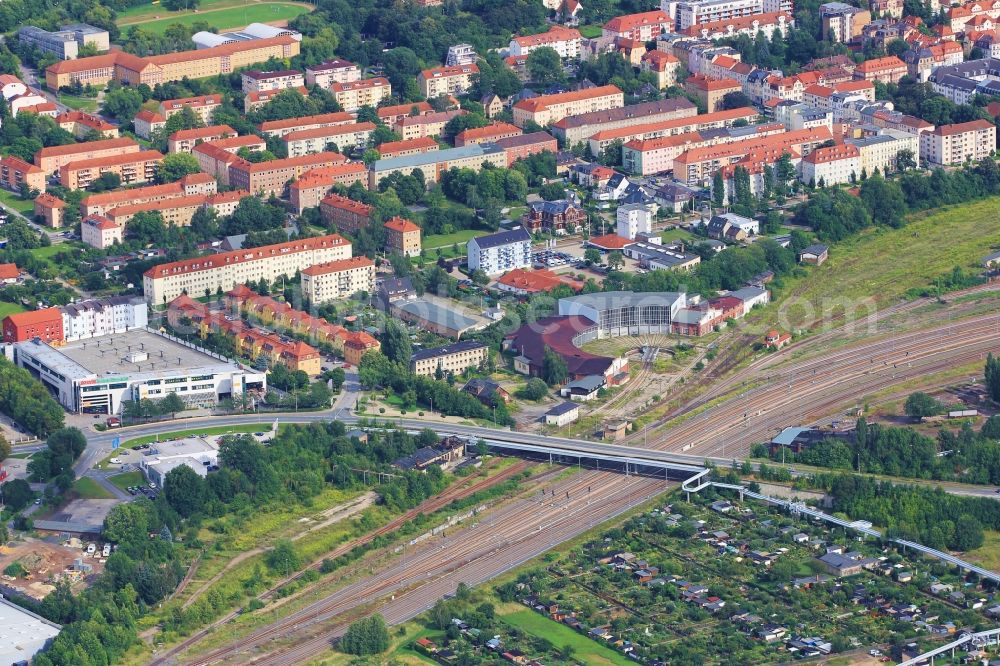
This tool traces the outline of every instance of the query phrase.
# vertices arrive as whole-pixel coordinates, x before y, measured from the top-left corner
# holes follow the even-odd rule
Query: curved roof
[[[597,325],[586,316],[572,315],[574,316],[552,316],[538,319],[534,322],[522,325],[518,330],[506,336],[510,343],[510,348],[529,359],[532,366],[540,367],[543,361],[545,348],[550,348],[565,360],[570,376],[593,375],[604,375],[614,359],[608,357],[595,355],[581,350],[573,344],[573,339],[581,333]]]

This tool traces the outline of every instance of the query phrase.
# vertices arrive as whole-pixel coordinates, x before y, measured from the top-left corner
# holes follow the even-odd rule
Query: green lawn
[[[601,37],[603,33],[601,25],[585,25],[578,28],[579,31],[584,38],[593,39]]]
[[[134,448],[139,445],[150,443],[160,440],[174,439],[204,435],[219,435],[231,433],[248,433],[266,431],[270,431],[273,422],[261,422],[263,423],[222,426],[208,426],[153,435],[144,436],[127,440],[122,443],[123,448]]]
[[[979,260],[1000,244],[1000,196],[968,204],[955,206],[917,217],[901,229],[870,229],[831,247],[829,259],[820,267],[807,267],[808,275],[803,278],[786,280],[788,298],[782,305],[790,322],[797,325],[804,320],[803,309],[811,309],[819,318],[826,308],[836,311],[846,303],[854,306],[855,312],[847,318],[867,317],[869,309],[863,305],[870,298],[876,307],[884,307],[900,300],[910,288],[930,286],[935,278],[950,272],[955,265],[974,273],[979,272]],[[793,306],[796,301],[807,302],[800,307]]]
[[[444,248],[448,248],[457,243],[462,248],[470,239],[487,234],[488,232],[481,230],[462,230],[449,234],[438,234],[425,237],[422,244],[424,249]]]
[[[97,112],[97,102],[96,98],[84,97],[65,94],[59,94],[58,98],[60,102],[75,110],[80,110],[88,112]]]
[[[674,227],[666,230],[661,233],[661,238],[664,243],[674,242],[672,241],[682,240],[686,242],[693,242],[699,240],[701,240],[693,234],[683,229]]]
[[[144,478],[141,472],[137,471],[132,471],[108,477],[108,480],[114,485],[122,490],[126,490],[130,487],[141,485],[144,483]]]
[[[112,494],[93,479],[86,477],[81,477],[75,483],[73,488],[78,498],[83,499],[115,499]]]
[[[22,312],[26,309],[18,304],[6,302],[0,302],[0,320],[1,320],[11,314]]]
[[[537,637],[547,639],[558,648],[568,644],[572,646],[575,659],[588,666],[635,666],[628,658],[565,626],[547,618],[531,610],[526,609],[501,615],[502,619],[509,624]]]
[[[167,27],[173,24],[180,24],[188,26],[200,21],[206,21],[220,30],[239,28],[255,22],[264,22],[287,21],[310,11],[310,5],[288,2],[259,2],[246,5],[228,6],[232,3],[221,2],[214,9],[210,3],[196,11],[170,12],[157,7],[156,11],[130,15],[126,12],[119,17],[118,24],[126,32],[129,25],[140,25],[142,29],[158,34],[164,33]]]
[[[34,216],[34,204],[33,200],[23,200],[15,193],[4,190],[0,190],[0,202],[6,207],[16,211],[30,218]]]
[[[61,243],[28,250],[37,258],[46,261],[51,264],[54,255],[64,250],[71,250],[73,246],[65,243]]]
[[[973,551],[969,551],[966,555],[967,559],[971,562],[977,563],[984,568],[994,571],[1000,570],[1000,532],[989,530],[984,531],[985,538],[983,546]]]

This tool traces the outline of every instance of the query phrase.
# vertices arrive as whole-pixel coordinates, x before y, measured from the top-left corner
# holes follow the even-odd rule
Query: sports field
[[[220,31],[229,29],[240,28],[255,22],[269,23],[289,20],[312,10],[313,6],[306,3],[297,2],[262,0],[247,0],[243,3],[236,0],[207,0],[196,10],[188,10],[173,12],[166,10],[159,5],[143,5],[126,10],[120,14],[117,23],[124,30],[133,25],[139,25],[144,29],[154,33],[162,34],[169,25],[177,23],[185,25],[191,25],[200,21],[205,21]]]

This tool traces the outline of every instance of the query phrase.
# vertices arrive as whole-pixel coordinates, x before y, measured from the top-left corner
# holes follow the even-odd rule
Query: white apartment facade
[[[364,106],[377,107],[381,101],[390,97],[392,93],[391,85],[387,79],[383,77],[374,78],[342,83],[334,83],[330,89],[337,101],[345,111],[351,112],[356,111]]]
[[[243,93],[272,91],[304,87],[305,81],[302,72],[292,70],[268,71],[251,70],[242,73],[241,77]]]
[[[305,80],[308,86],[316,85],[322,88],[329,88],[336,83],[348,83],[360,80],[361,76],[360,68],[356,64],[340,59],[335,59],[305,68]]]
[[[950,165],[959,164],[969,161],[979,161],[991,155],[996,149],[996,128],[994,124],[983,119],[965,123],[939,126],[932,131],[923,133],[920,138],[920,158],[930,165]]]
[[[195,298],[202,296],[206,292],[231,291],[236,285],[263,279],[272,281],[279,276],[290,276],[310,266],[350,258],[352,250],[352,244],[340,235],[332,234],[324,236],[195,258],[158,265],[146,271],[143,276],[143,289],[146,302],[152,308],[161,307],[185,292]]]
[[[136,328],[145,328],[148,323],[148,309],[144,300],[140,297],[113,296],[104,298],[89,299],[60,307],[65,342],[122,333]]]
[[[673,19],[677,30],[681,31],[698,24],[719,21],[765,13],[782,12],[792,13],[794,6],[791,0],[661,0],[661,10]]]
[[[524,228],[518,228],[510,231],[506,231],[471,239],[467,244],[468,263],[470,271],[481,270],[487,275],[494,275],[504,273],[517,268],[527,268],[531,266],[531,236]]]
[[[472,86],[473,77],[479,73],[478,67],[474,64],[470,64],[452,67],[437,67],[424,70],[417,75],[417,82],[423,96],[429,99],[445,95],[462,95]]]
[[[578,30],[553,25],[548,32],[535,35],[516,37],[509,42],[509,55],[514,57],[527,56],[534,50],[544,47],[549,47],[553,49],[564,59],[579,59],[580,55],[582,36]]]
[[[616,215],[617,229],[617,235],[633,241],[639,233],[651,233],[653,220],[656,214],[656,210],[654,206],[647,204],[626,204],[618,207]]]
[[[816,149],[802,159],[799,165],[800,173],[800,180],[806,183],[821,184],[828,186],[851,182],[852,178],[857,179],[861,173],[861,161],[859,148],[849,144],[839,144],[833,146]]]

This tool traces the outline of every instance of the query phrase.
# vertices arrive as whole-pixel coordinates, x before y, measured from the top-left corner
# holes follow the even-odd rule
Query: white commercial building
[[[14,361],[41,381],[68,411],[78,413],[115,414],[120,412],[123,401],[158,400],[173,392],[189,406],[214,406],[223,398],[238,396],[249,390],[264,392],[266,388],[266,374],[246,370],[232,361],[179,340],[145,329],[134,329],[127,336],[115,335],[81,340],[56,347],[35,340],[9,345],[5,351]]]
[[[139,464],[147,479],[163,488],[168,471],[186,465],[202,477],[206,477],[210,467],[218,467],[218,448],[212,443],[200,437],[191,437],[182,439],[158,442],[145,452]]]
[[[148,309],[144,300],[140,297],[115,296],[105,298],[89,299],[61,307],[64,337],[67,342],[121,333],[134,329],[146,327],[148,322]]]
[[[468,264],[470,271],[481,270],[487,275],[493,275],[507,272],[514,269],[531,267],[531,235],[524,229],[520,227],[509,231],[504,231],[489,235],[471,239],[467,244]]]
[[[59,633],[62,627],[43,618],[5,599],[0,594],[0,663],[4,666],[30,662],[33,656],[45,648]]]
[[[631,240],[635,239],[638,233],[651,233],[653,220],[656,214],[656,209],[654,205],[646,204],[626,204],[619,207],[616,214],[617,220],[617,236]]]

